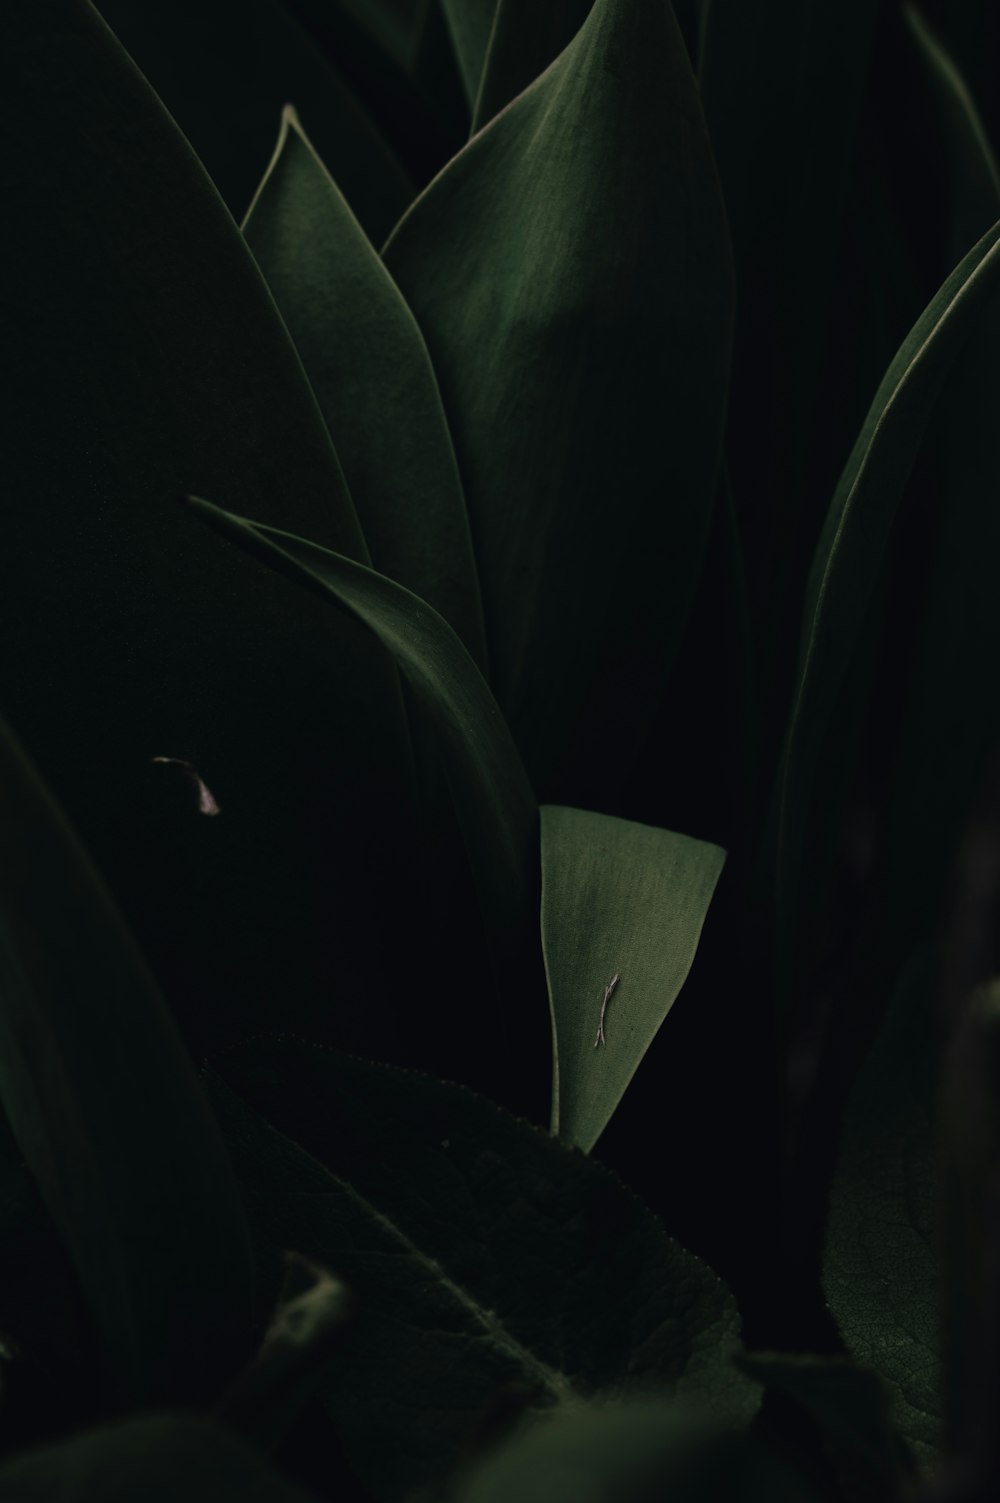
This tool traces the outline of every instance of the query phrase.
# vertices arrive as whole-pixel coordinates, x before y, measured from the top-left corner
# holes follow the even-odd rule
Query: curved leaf
[[[591,773],[605,794],[629,766],[671,661],[698,577],[715,494],[732,322],[732,265],[723,209],[691,69],[670,7],[661,0],[599,0],[580,32],[548,71],[473,139],[412,206],[385,247],[387,263],[423,330],[439,380],[464,483],[483,591],[491,670],[499,701],[540,793],[589,802]]]
[[[246,1357],[254,1333],[253,1284],[249,1242],[239,1193],[220,1136],[164,1003],[94,869],[8,734],[0,727],[0,1038],[0,1100],[17,1142],[74,1262],[107,1361],[102,1378],[115,1402],[181,1401],[212,1394]]]
[[[333,438],[375,568],[422,596],[449,621],[481,668],[486,663],[481,601],[463,494],[435,378],[420,331],[386,269],[304,134],[293,109],[286,108],[274,157],[242,228],[301,357]]]
[[[551,0],[541,5],[535,0],[496,0],[496,12],[473,115],[472,132],[476,133],[513,99],[538,78],[575,36],[592,8],[593,0]]]
[[[921,1461],[932,1463],[941,1452],[945,1404],[940,1361],[941,1270],[938,1249],[936,1154],[933,1125],[939,1048],[933,1018],[933,972],[930,955],[920,951],[904,970],[878,1039],[859,1075],[848,1108],[832,1192],[823,1273],[824,1289],[850,1353],[881,1376],[890,1389],[894,1422]]]
[[[470,111],[474,110],[494,22],[497,0],[440,0],[452,41]]]
[[[391,654],[425,708],[437,732],[485,915],[501,951],[515,947],[531,922],[538,811],[523,766],[487,684],[454,631],[429,605],[396,583],[357,562],[284,532],[239,518],[194,497],[189,502],[212,527],[270,565],[330,599],[361,621]]]
[[[416,192],[385,140],[352,93],[280,0],[255,0],[250,15],[244,0],[101,0],[98,8],[181,127],[237,219],[245,212],[273,139],[273,123],[288,98],[295,100],[325,161],[330,163],[355,214],[372,237],[382,240]]]
[[[545,805],[541,809],[542,904],[541,925],[552,1018],[554,1067],[551,1129],[564,1141],[589,1152],[604,1129],[688,975],[725,855],[719,847],[667,831],[599,814]]]
[[[876,583],[897,505],[919,451],[928,418],[950,366],[1000,279],[1000,228],[998,224],[970,251],[932,300],[900,348],[878,390],[832,500],[808,579],[793,703],[775,793],[778,897],[789,923],[794,908],[802,844],[815,789],[815,768]]]
[[[7,522],[0,558],[0,704],[90,849],[195,1046],[214,1047],[269,1015],[279,989],[303,1026],[331,1027],[331,972],[343,988],[391,962],[374,944],[371,913],[386,900],[388,822],[373,831],[368,806],[388,806],[407,776],[408,749],[398,675],[355,623],[324,621],[323,609],[198,529],[176,503],[188,489],[204,489],[363,559],[364,542],[319,409],[262,277],[222,201],[151,89],[89,4],[14,0],[0,11],[0,52],[7,59],[5,185],[19,229],[0,246],[0,310],[7,361],[18,376],[7,393]],[[201,818],[176,763],[189,762],[215,796],[223,816]],[[351,943],[331,935],[328,904],[338,908]],[[334,870],[314,834],[320,826],[343,863]],[[385,1036],[385,1016],[358,1047]],[[332,691],[317,701],[318,680]]]
[[[253,1451],[214,1422],[193,1414],[153,1413],[91,1430],[24,1453],[0,1466],[0,1489],[5,1497],[29,1503],[131,1503],[140,1498],[146,1503],[175,1503],[180,1497],[191,1503],[309,1503],[310,1496],[275,1473]]]
[[[451,1468],[489,1405],[514,1388],[531,1409],[574,1409],[595,1395],[610,1399],[657,1389],[710,1403],[720,1415],[749,1419],[756,1407],[756,1388],[731,1363],[739,1342],[733,1297],[712,1271],[666,1236],[661,1225],[608,1171],[461,1087],[345,1057],[298,1041],[260,1039],[217,1061],[226,1081],[283,1130],[277,1132],[221,1083],[215,1090],[217,1113],[234,1155],[262,1247],[272,1253],[291,1244],[335,1270],[355,1293],[358,1315],[330,1369],[325,1400],[354,1466],[380,1500],[396,1500]]]

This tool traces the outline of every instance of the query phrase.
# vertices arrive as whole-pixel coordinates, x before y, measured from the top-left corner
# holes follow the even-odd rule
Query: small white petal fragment
[[[207,816],[216,816],[222,811],[212,793],[191,763],[183,759],[164,756],[156,756],[151,759],[156,764],[172,765],[181,768],[194,786],[198,797],[198,812]]]

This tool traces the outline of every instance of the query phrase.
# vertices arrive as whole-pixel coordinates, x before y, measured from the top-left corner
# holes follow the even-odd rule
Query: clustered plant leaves
[[[0,587],[0,1496],[40,1499],[365,1500],[369,1503],[985,1502],[1000,1493],[999,718],[995,693],[1000,275],[1000,19],[984,1],[773,0],[97,0],[5,0],[3,307],[8,482]]]

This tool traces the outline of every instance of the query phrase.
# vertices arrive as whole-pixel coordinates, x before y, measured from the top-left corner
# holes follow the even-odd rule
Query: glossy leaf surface
[[[944,1403],[940,1366],[940,1265],[934,1124],[938,1055],[933,1013],[933,971],[927,954],[915,955],[904,972],[878,1038],[858,1078],[848,1108],[831,1198],[823,1276],[825,1293],[850,1353],[881,1376],[889,1387],[894,1423],[922,1462],[933,1462],[942,1447]]]
[[[386,262],[418,318],[437,372],[462,474],[482,584],[492,676],[498,698],[541,796],[590,803],[589,775],[606,791],[630,764],[675,650],[701,566],[715,492],[732,323],[732,268],[724,215],[694,81],[672,10],[660,0],[601,0],[557,62],[450,163],[403,218],[385,249]]]
[[[736,1371],[737,1323],[732,1297],[713,1272],[667,1237],[660,1223],[606,1170],[463,1088],[356,1060],[297,1041],[259,1039],[217,1061],[224,1079],[245,1101],[220,1084],[215,1093],[217,1112],[240,1175],[263,1250],[293,1245],[338,1273],[355,1295],[357,1315],[331,1368],[326,1403],[361,1477],[380,1499],[397,1499],[451,1467],[487,1405],[512,1385],[530,1408],[573,1408],[598,1394],[614,1398],[655,1385],[671,1393],[704,1399],[735,1418],[748,1418],[756,1405],[755,1387]]]
[[[525,772],[490,690],[461,642],[440,615],[408,590],[361,564],[289,534],[240,518],[192,497],[191,504],[208,523],[235,543],[337,604],[364,623],[391,654],[434,723],[486,918],[502,948],[513,945],[533,918],[530,909],[533,890],[537,809]]]
[[[684,983],[694,958],[704,919],[726,856],[717,846],[668,831],[577,809],[541,806],[542,936],[552,1015],[554,1067],[551,1129],[565,1142],[589,1151],[601,1134]]]
[[[239,1193],[222,1141],[162,999],[91,863],[7,732],[0,727],[0,840],[5,854],[0,874],[0,1102],[52,1219],[71,1255],[98,1333],[105,1369],[99,1376],[113,1402],[179,1401],[211,1395],[245,1358],[255,1331],[250,1247]]]
[[[434,375],[420,331],[381,260],[306,137],[294,112],[286,109],[275,155],[242,228],[299,352],[344,469],[372,561],[378,570],[425,598],[452,625],[480,666],[486,665],[482,609],[463,493]]]

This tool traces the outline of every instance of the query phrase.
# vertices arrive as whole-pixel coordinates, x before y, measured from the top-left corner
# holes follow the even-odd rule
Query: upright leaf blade
[[[588,1397],[617,1398],[654,1388],[706,1404],[737,1422],[754,1414],[757,1390],[733,1366],[738,1326],[733,1297],[713,1272],[667,1237],[661,1225],[608,1171],[461,1087],[357,1060],[293,1040],[260,1039],[217,1061],[227,1084],[216,1089],[217,1111],[235,1158],[261,1244],[271,1255],[290,1244],[336,1271],[356,1294],[357,1317],[329,1371],[325,1401],[353,1463],[376,1496],[388,1503],[437,1478],[454,1463],[485,1407],[513,1384],[531,1409],[577,1410]],[[275,1122],[271,1128],[246,1102]]]
[[[525,771],[487,684],[452,629],[430,606],[404,588],[363,565],[287,533],[237,517],[193,497],[190,504],[219,532],[277,569],[325,596],[362,621],[387,649],[426,708],[436,728],[486,919],[502,952],[515,948],[531,923],[537,808]]]
[[[249,1243],[240,1197],[221,1138],[162,1000],[98,876],[7,732],[0,731],[0,1033],[0,1099],[17,1141],[74,1261],[109,1366],[102,1376],[114,1399],[135,1402],[180,1401],[212,1394],[246,1356],[253,1337],[253,1282]]]
[[[594,0],[550,0],[541,6],[536,0],[496,0],[496,12],[473,116],[472,133],[476,133],[515,97],[536,80],[572,40],[589,14]]]
[[[474,109],[487,53],[498,0],[440,0],[452,40],[470,112]]]
[[[542,805],[541,812],[542,903],[541,922],[553,1031],[552,1132],[588,1153],[604,1129],[688,975],[725,855],[719,847],[668,831],[585,811]]]
[[[378,255],[304,134],[293,109],[285,109],[276,153],[242,227],[301,357],[334,441],[375,568],[425,598],[455,629],[481,668],[485,666],[485,644],[480,593],[461,484],[434,374],[419,329]]]
[[[580,32],[551,68],[450,163],[400,222],[383,253],[426,336],[455,441],[480,568],[492,673],[497,695],[540,794],[588,802],[592,785],[607,790],[629,765],[670,663],[697,579],[714,501],[732,322],[732,266],[723,209],[690,65],[671,10],[662,0],[599,0]]]
[[[984,235],[945,282],[902,344],[878,390],[832,500],[808,580],[793,701],[775,793],[778,896],[787,929],[793,916],[802,848],[812,800],[816,797],[815,773],[824,738],[876,584],[895,512],[923,439],[926,422],[952,362],[1000,279],[1000,224]]]

